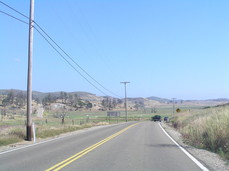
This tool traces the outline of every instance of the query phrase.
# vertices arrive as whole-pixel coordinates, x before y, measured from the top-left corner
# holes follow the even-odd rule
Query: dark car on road
[[[158,121],[162,122],[161,121],[161,116],[160,115],[156,115],[152,117],[151,120],[155,122]]]
[[[169,118],[168,117],[164,117],[164,122],[169,122]]]

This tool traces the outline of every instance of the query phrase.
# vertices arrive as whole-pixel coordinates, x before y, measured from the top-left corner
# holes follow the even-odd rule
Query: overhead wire
[[[90,82],[92,81],[90,81],[79,71],[62,55],[51,43],[36,27],[34,27],[37,31],[47,42],[58,54],[62,57],[65,61],[66,62],[81,76],[90,84],[99,91],[103,94],[107,96],[106,93],[105,93],[92,83]]]
[[[23,23],[28,25],[29,23],[20,19],[9,14],[5,12],[0,10],[0,13],[4,14],[19,21]]]
[[[72,62],[76,65],[89,77],[104,89],[109,92],[109,93],[114,95],[115,96],[120,97],[114,93],[106,88],[95,79],[85,70],[75,61],[72,57],[57,44],[44,30],[34,21],[34,22],[45,35],[59,48]]]
[[[90,78],[105,90],[111,94],[115,96],[120,98],[121,97],[117,95],[111,91],[106,88],[95,79],[85,70],[67,53],[47,34],[44,30],[44,29],[41,28],[37,22],[33,21],[36,26],[52,41],[50,42],[34,25],[34,27],[36,30],[47,42],[64,60],[66,62],[82,77],[90,84],[99,91],[103,94],[107,96],[109,96],[100,89],[96,86],[90,81],[78,70],[63,56],[51,42],[53,42],[68,58],[78,67]],[[1,3],[7,7],[21,15],[26,18],[29,19],[29,17],[28,17],[17,10],[13,8],[1,1],[0,2]],[[5,12],[1,11],[0,12],[26,24],[30,24],[26,22]]]
[[[14,11],[26,18],[29,19],[29,17],[28,17],[22,13],[12,7],[1,1],[0,2],[0,3]]]
[[[120,96],[109,90],[102,85],[96,80],[92,77],[85,71],[88,76],[92,79],[104,89],[111,94],[113,94],[113,95],[118,97],[121,98]],[[87,28],[89,28],[89,29],[92,34],[94,38],[96,38],[95,34],[92,29],[89,23],[90,22],[86,22]],[[77,3],[78,11],[80,11],[81,15],[82,16],[84,21],[87,21],[87,19],[83,14],[81,9],[78,3],[76,2]],[[95,45],[97,44],[92,43],[93,46],[97,52],[98,54],[98,49]],[[69,7],[73,7],[67,3],[69,2],[67,0],[66,4],[68,4],[68,8]],[[72,11],[73,13],[75,12],[72,8],[68,11]],[[74,32],[70,33],[74,36],[75,36]],[[84,31],[83,27],[83,25],[81,22],[81,26]],[[58,16],[61,17],[61,16],[62,15]],[[88,34],[87,37],[89,37]]]
[[[57,49],[58,48],[55,48],[49,40],[35,27],[34,28],[45,40],[60,56],[64,59],[64,61],[68,63],[78,74],[82,77],[90,84],[100,92],[106,96],[108,95],[105,93],[96,86],[90,81],[79,71],[62,55]],[[19,21],[28,25],[29,23],[26,22],[22,20],[7,13],[6,12],[0,11],[2,13]]]

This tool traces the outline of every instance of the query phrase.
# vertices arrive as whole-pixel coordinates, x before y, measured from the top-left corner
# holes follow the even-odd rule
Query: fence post
[[[62,124],[64,124],[64,117],[62,117]]]
[[[36,135],[35,126],[34,122],[32,123],[33,135],[34,143],[36,143]]]

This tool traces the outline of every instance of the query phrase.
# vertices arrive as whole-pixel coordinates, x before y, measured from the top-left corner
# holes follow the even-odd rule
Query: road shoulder
[[[184,143],[182,137],[180,133],[173,128],[169,126],[169,125],[165,123],[161,123],[161,125],[172,138],[184,148],[191,154],[196,158],[202,163],[206,165],[209,169],[209,170],[216,171],[228,171],[229,169],[229,165],[226,165],[226,161],[222,160],[217,154],[210,152],[206,150],[200,149],[195,148]]]
[[[23,141],[17,143],[11,144],[5,146],[1,146],[0,149],[0,154],[1,154],[16,150],[23,148],[25,148],[36,145],[43,143],[45,143],[51,141],[73,135],[79,134],[84,132],[93,130],[98,129],[105,127],[108,127],[113,126],[118,124],[107,124],[109,125],[104,124],[106,125],[99,125],[88,128],[86,128],[78,130],[71,132],[69,132],[58,135],[52,137],[44,138],[38,138],[37,137],[36,142],[23,140]],[[121,124],[125,124],[123,123],[118,123]]]

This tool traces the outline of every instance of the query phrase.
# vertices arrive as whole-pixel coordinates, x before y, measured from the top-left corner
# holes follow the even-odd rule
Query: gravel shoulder
[[[184,148],[197,159],[203,164],[211,171],[229,171],[229,161],[226,161],[220,158],[220,156],[214,153],[210,152],[206,150],[200,149],[195,148],[184,143],[182,137],[180,133],[173,128],[171,127],[167,124],[162,122],[161,124],[162,126],[171,137]]]

